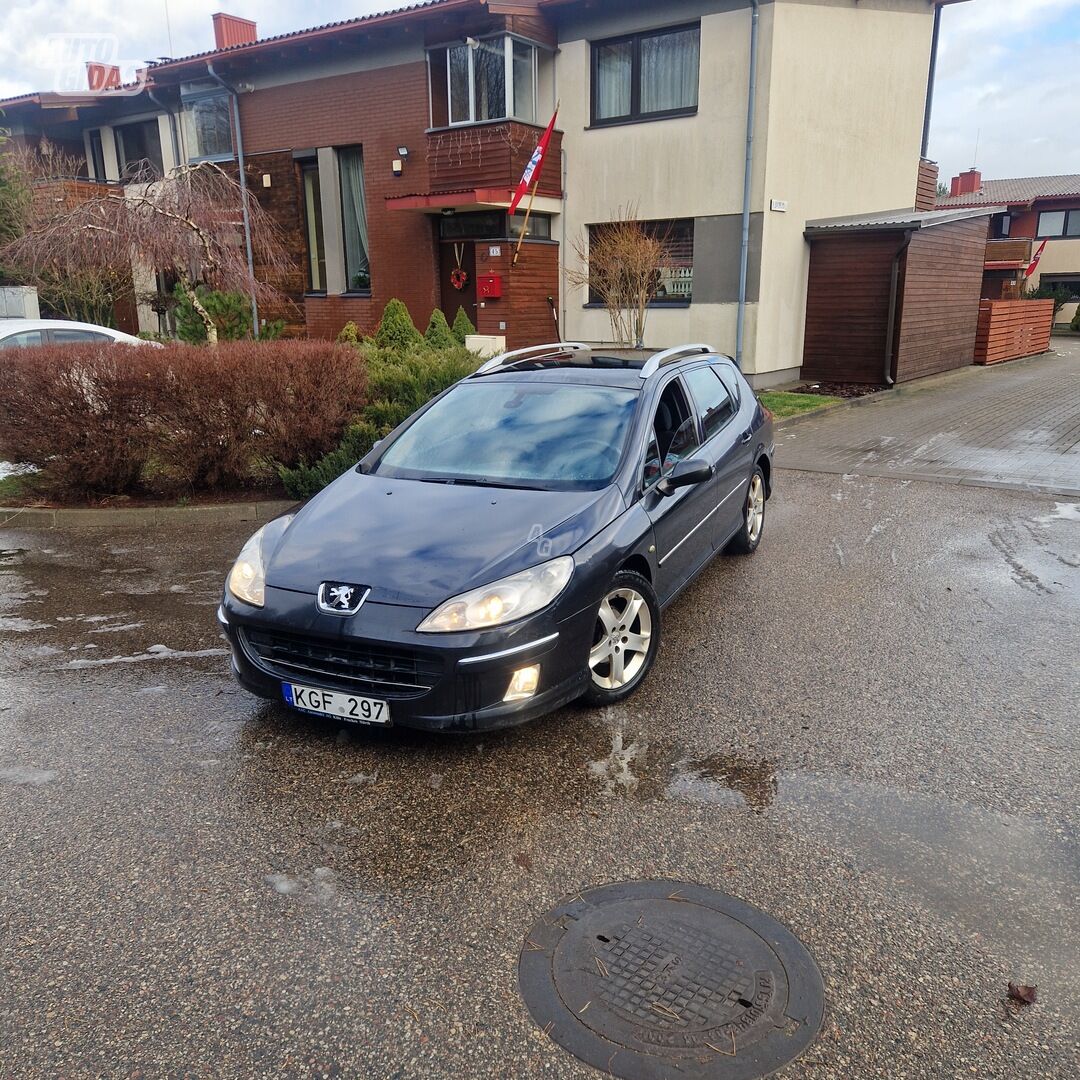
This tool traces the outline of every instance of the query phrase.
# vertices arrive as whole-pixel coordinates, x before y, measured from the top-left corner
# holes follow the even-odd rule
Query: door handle
[[[739,440],[740,444],[745,444],[751,441],[753,434],[752,429],[748,429],[741,435]]]

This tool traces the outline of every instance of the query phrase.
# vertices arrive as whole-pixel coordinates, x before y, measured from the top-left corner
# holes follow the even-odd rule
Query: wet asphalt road
[[[453,739],[342,728],[252,700],[231,683],[213,615],[220,582],[247,529],[0,532],[0,1077],[587,1077],[597,1075],[551,1043],[532,1023],[516,992],[515,961],[525,933],[540,914],[582,887],[634,877],[667,877],[712,885],[768,910],[805,941],[822,967],[828,998],[823,1035],[784,1077],[1075,1077],[1080,1074],[1080,505],[1041,495],[784,471],[757,556],[716,562],[667,615],[663,651],[652,678],[627,705],[604,713],[571,708],[512,733]],[[1039,984],[1039,1004],[1021,1010],[1003,1002],[1008,980]]]

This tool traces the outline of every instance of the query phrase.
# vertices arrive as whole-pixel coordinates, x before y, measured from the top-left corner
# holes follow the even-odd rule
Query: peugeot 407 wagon
[[[244,688],[302,711],[364,724],[465,732],[519,724],[578,698],[596,706],[617,703],[638,688],[658,656],[662,611],[718,552],[753,553],[761,540],[772,479],[773,433],[770,419],[731,359],[702,344],[657,353],[606,351],[561,342],[499,355],[417,411],[349,471],[299,509],[264,526],[245,545],[228,578],[218,616],[231,645],[233,671]]]

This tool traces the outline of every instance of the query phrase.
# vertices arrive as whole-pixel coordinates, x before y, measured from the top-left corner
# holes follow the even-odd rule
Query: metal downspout
[[[237,91],[215,72],[212,61],[207,61],[207,73],[231,95],[233,111],[233,123],[242,197],[242,210],[247,266],[252,280],[254,283],[254,268],[246,173]],[[253,337],[258,338],[260,331],[258,304],[253,290],[250,297],[251,302]]]
[[[942,6],[938,5],[935,9],[931,52],[925,106],[921,155],[923,159],[927,159],[929,143],[939,46],[939,41],[942,12]]]
[[[890,293],[887,332],[883,371],[884,385],[893,386],[895,381],[892,376],[892,367],[894,356],[894,343],[898,302],[899,266],[911,242],[913,234],[913,230],[907,230],[904,240],[898,249],[892,261],[890,285]]]
[[[753,150],[756,104],[756,94],[758,55],[759,0],[751,0],[752,15],[750,45],[750,66],[747,117],[746,153],[745,160],[739,283],[735,358],[736,366],[741,370],[743,366],[743,348],[744,344],[749,250],[751,197],[753,174]]]

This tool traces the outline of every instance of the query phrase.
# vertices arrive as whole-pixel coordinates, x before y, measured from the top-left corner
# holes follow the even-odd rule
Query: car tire
[[[621,570],[614,576],[597,611],[593,642],[587,662],[587,688],[582,699],[585,704],[599,707],[613,705],[630,696],[646,677],[656,658],[660,640],[661,618],[660,606],[651,584],[645,577],[633,571]]]
[[[756,466],[751,475],[743,505],[742,518],[742,525],[725,549],[725,554],[750,555],[759,547],[765,524],[765,510],[767,490],[764,474],[760,466]]]

